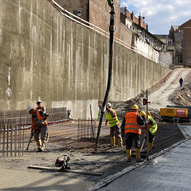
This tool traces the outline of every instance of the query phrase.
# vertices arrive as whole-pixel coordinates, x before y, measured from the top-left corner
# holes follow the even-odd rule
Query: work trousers
[[[135,148],[140,148],[140,135],[135,133],[127,133],[126,135],[125,133],[126,143],[126,149],[131,149],[132,148],[132,144],[134,140],[135,146]]]
[[[47,126],[43,126],[41,127],[35,132],[34,136],[35,140],[40,140],[38,139],[45,140],[46,140],[47,132]]]
[[[120,138],[121,136],[121,129],[118,124],[112,127],[110,127],[110,136],[113,137],[116,135],[116,137]]]
[[[149,138],[148,142],[153,143],[155,138],[155,136],[156,132],[153,136],[150,132],[149,130],[148,133]]]

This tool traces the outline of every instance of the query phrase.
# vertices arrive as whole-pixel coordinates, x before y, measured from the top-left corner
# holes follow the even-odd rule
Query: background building
[[[148,31],[148,24],[145,23],[145,17],[141,16],[141,13],[137,18],[132,11],[132,13],[129,12],[126,7],[120,8],[120,0],[116,0],[114,4],[115,10],[115,25],[114,23],[116,29],[114,35],[114,39],[119,43],[150,59],[151,59],[158,63],[162,60],[166,61],[160,53],[165,43]],[[102,30],[102,34],[109,37],[110,13],[110,8],[108,5],[107,1],[99,0],[48,0],[57,3],[67,11],[71,12],[78,17],[82,19],[81,22],[87,21],[92,28],[96,30]],[[169,62],[164,64],[170,65],[173,62]]]
[[[169,31],[169,34],[167,35],[154,35],[166,44],[163,45],[163,47],[162,51],[167,53],[162,53],[168,55],[170,55],[166,52],[169,52],[172,56],[172,65],[175,67],[183,67],[182,57],[183,55],[183,46],[182,48],[183,40],[183,33],[177,28],[180,27],[176,25],[172,25]]]
[[[180,30],[183,34],[183,65],[186,67],[191,67],[191,18],[190,20],[184,23],[180,26],[179,27]]]

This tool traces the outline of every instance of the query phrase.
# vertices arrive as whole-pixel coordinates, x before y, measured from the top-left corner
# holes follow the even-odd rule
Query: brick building
[[[129,29],[134,30],[133,25],[134,24],[136,24],[148,31],[148,23],[147,25],[144,21],[145,17],[142,17],[140,14],[138,18],[135,16],[133,12],[131,13],[125,8],[127,7],[122,7],[121,9],[120,7],[120,12],[121,22],[129,28]]]
[[[179,29],[183,32],[183,65],[186,67],[191,67],[191,19],[181,25],[180,27],[179,25]]]
[[[120,15],[121,19],[121,22],[128,28],[132,31],[133,37],[132,42],[132,46],[135,46],[135,39],[137,38],[141,39],[141,40],[154,48],[155,50],[160,51],[161,51],[162,47],[164,43],[154,35],[148,31],[148,24],[146,24],[144,20],[146,18],[142,16],[141,15],[140,13],[138,17],[135,16],[133,12],[131,13],[125,8],[127,7],[123,7],[119,10],[121,11]]]
[[[120,0],[114,0],[115,16],[115,27],[116,29],[114,34],[114,38],[121,39],[117,42],[121,43],[129,48],[133,48],[137,52],[152,59],[155,57],[154,61],[158,62],[159,60],[157,57],[162,48],[163,42],[148,31],[148,25],[144,21],[144,17],[140,16],[137,18],[134,14],[129,12],[126,8],[120,8]],[[110,13],[111,9],[106,1],[100,0],[51,0],[53,3],[54,1],[62,7],[68,11],[74,14],[84,20],[96,26],[103,30],[102,33],[109,32],[110,18]]]
[[[110,12],[111,10],[107,2],[108,1],[98,0],[55,0],[55,2],[56,2],[65,9],[74,14],[96,26],[107,32],[109,32],[110,18]],[[120,0],[115,0],[114,6],[115,8],[115,24],[116,30],[114,34],[114,36],[120,39],[129,45],[131,45],[132,35],[132,34],[131,30],[127,29],[120,21]]]

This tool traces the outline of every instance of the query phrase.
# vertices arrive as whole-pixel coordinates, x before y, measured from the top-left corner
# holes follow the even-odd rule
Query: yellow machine
[[[163,120],[164,121],[169,122],[173,122],[175,119],[179,121],[180,122],[189,122],[191,118],[191,107],[187,106],[189,107],[183,106],[168,106],[165,108],[161,108],[160,110],[160,114]]]

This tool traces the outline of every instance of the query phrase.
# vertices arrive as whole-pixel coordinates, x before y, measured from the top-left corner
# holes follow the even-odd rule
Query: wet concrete
[[[190,183],[191,175],[190,171],[191,165],[190,161],[191,155],[191,142],[190,138],[191,134],[191,125],[178,125],[183,130],[182,132],[186,133],[189,138],[188,138],[176,147],[155,158],[147,163],[145,163],[137,168],[136,168],[117,179],[108,185],[97,190],[105,191],[107,190],[130,191],[140,191],[138,190],[155,191],[168,190],[170,191],[191,190],[191,181]],[[93,190],[95,189],[90,189]]]
[[[67,176],[63,173],[48,173],[43,171],[29,170],[31,169],[21,170],[3,168],[0,169],[0,190],[12,190],[16,191],[25,190],[59,190],[72,191],[76,190],[82,191],[103,190],[116,190],[120,191],[133,190],[144,190],[148,191],[169,190],[177,191],[184,190],[190,190],[191,182],[189,182],[191,178],[190,169],[191,165],[190,160],[191,139],[190,141],[191,131],[191,126],[187,125],[185,126],[179,125],[181,132],[185,135],[186,139],[182,140],[174,146],[171,145],[169,149],[164,149],[163,154],[161,154],[161,150],[154,159],[149,162],[145,161],[141,163],[134,163],[123,170],[115,174],[105,178],[98,182],[91,180],[81,180],[74,176]],[[28,160],[25,156],[25,160],[28,161]],[[33,158],[34,162],[36,160]]]

